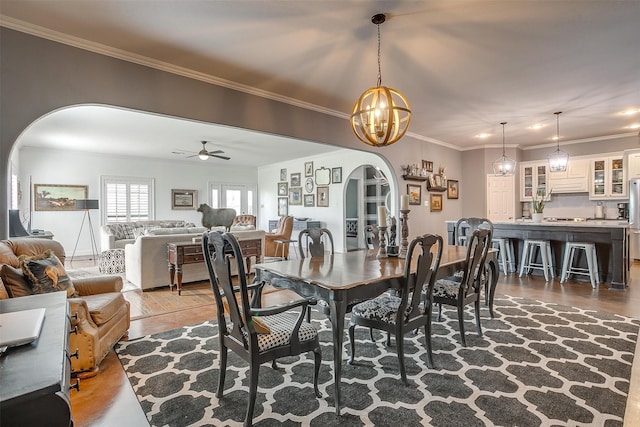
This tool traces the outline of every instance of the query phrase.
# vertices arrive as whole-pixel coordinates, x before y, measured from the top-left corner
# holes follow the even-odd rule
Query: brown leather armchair
[[[77,333],[69,333],[69,347],[72,352],[78,349],[78,358],[70,357],[72,373],[84,373],[84,377],[97,374],[99,364],[118,341],[128,334],[130,323],[130,304],[124,298],[121,292],[123,285],[121,277],[114,275],[72,279],[78,297],[68,298],[69,310],[71,317],[71,331],[77,326]],[[33,238],[15,238],[0,241],[0,268],[4,263],[15,268],[20,268],[18,257],[22,255],[38,255],[50,249],[64,265],[65,257],[64,249],[60,243],[53,240]],[[24,296],[13,291],[14,287],[0,279],[0,299],[10,297]]]
[[[264,255],[270,257],[282,256],[283,252],[285,257],[288,257],[289,248],[289,244],[284,244],[284,249],[278,246],[275,240],[287,240],[291,238],[293,227],[293,216],[283,216],[278,220],[276,231],[273,233],[265,233],[265,248]]]

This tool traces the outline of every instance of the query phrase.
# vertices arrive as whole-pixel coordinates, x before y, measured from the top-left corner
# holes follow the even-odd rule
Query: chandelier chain
[[[381,85],[381,39],[380,24],[377,24],[378,49],[377,52],[378,67],[377,86],[380,87]]]

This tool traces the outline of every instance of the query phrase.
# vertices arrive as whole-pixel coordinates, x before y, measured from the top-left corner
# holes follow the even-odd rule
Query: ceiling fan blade
[[[214,154],[209,153],[210,155],[210,156],[226,160],[230,160],[230,157],[222,156]]]
[[[190,156],[186,156],[186,158],[190,158],[198,156],[198,154],[194,154]]]
[[[224,151],[222,150],[216,150],[214,151],[208,151],[209,155],[218,154],[224,153]]]

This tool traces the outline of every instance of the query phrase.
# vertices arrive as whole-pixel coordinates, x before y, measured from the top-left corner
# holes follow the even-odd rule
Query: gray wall
[[[404,194],[401,166],[424,159],[433,161],[435,166],[446,165],[448,178],[462,179],[461,157],[460,152],[405,136],[399,143],[382,149],[371,148],[359,142],[354,136],[346,119],[294,106],[116,59],[5,28],[0,28],[0,52],[2,97],[0,97],[0,173],[4,179],[0,179],[0,215],[0,239],[8,236],[7,214],[8,204],[9,161],[14,144],[24,129],[40,117],[56,109],[72,105],[92,103],[119,106],[144,111],[255,130],[339,146],[370,151],[381,154],[395,171],[400,187],[400,194]],[[457,218],[461,214],[462,199],[448,201],[445,196],[443,212],[431,213],[426,205],[413,206],[409,222],[411,236],[428,232],[446,233],[445,220]],[[428,198],[425,187],[422,199]]]

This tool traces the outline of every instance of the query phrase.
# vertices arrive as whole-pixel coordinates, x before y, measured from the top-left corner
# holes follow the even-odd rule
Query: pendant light
[[[500,158],[493,162],[493,171],[496,176],[509,176],[513,175],[515,171],[516,161],[510,158],[505,156],[505,126],[508,122],[501,122],[502,128],[502,155]]]
[[[391,145],[403,137],[407,130],[411,119],[411,111],[408,101],[402,93],[394,89],[382,86],[380,50],[380,24],[384,23],[386,19],[385,14],[377,14],[372,17],[371,22],[377,25],[378,37],[378,73],[377,86],[367,89],[355,103],[350,120],[353,130],[358,139],[368,145],[376,147]]]
[[[569,155],[565,152],[560,150],[559,145],[560,136],[559,131],[559,117],[562,112],[555,112],[557,119],[557,133],[556,138],[557,146],[557,150],[548,156],[549,166],[550,172],[562,172],[566,171],[568,163]]]

